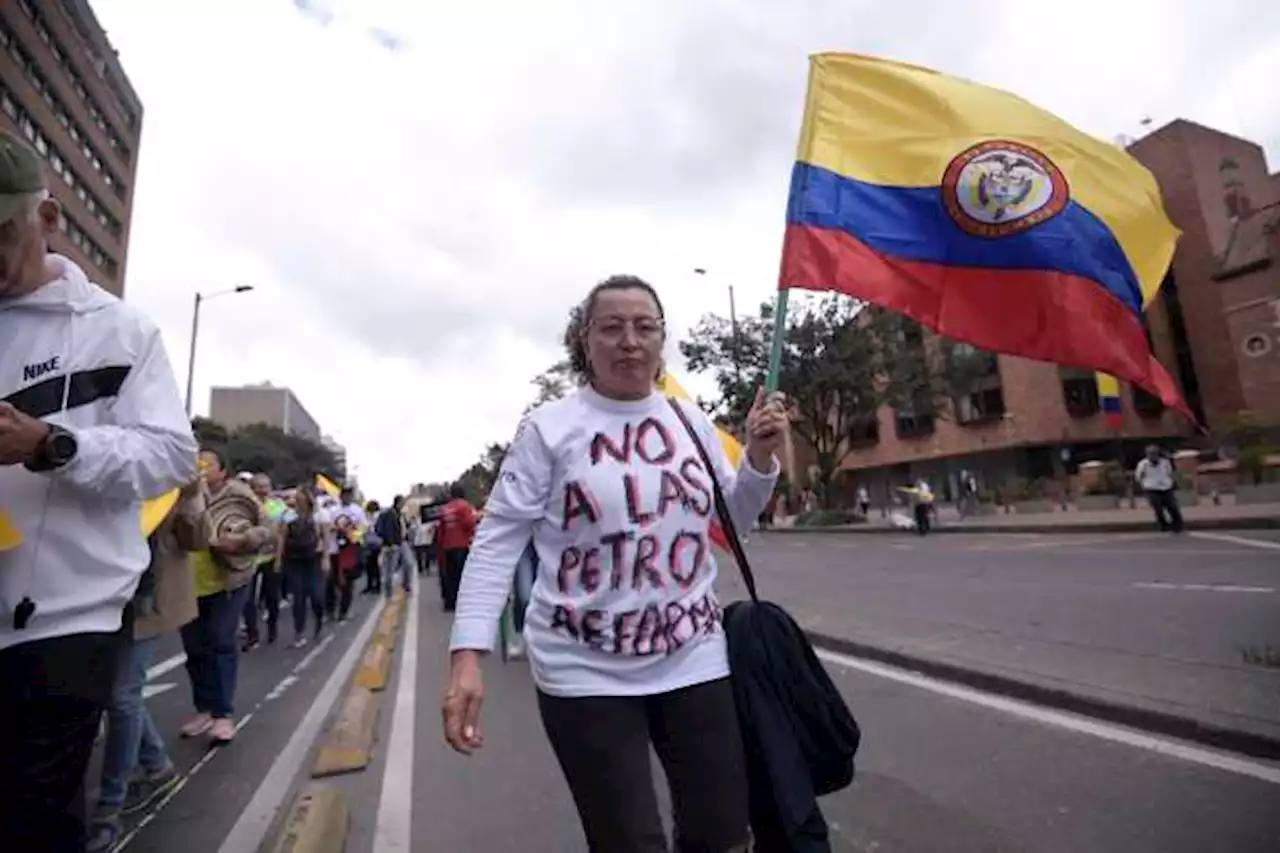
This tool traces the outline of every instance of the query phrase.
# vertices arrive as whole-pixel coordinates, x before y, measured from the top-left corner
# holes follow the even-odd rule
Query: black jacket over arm
[[[816,798],[840,789],[853,781],[853,757],[860,743],[860,731],[855,719],[798,625],[784,610],[772,603],[743,601],[727,606],[724,617],[734,692],[746,752],[751,794],[750,815],[757,853],[829,853],[828,828]]]

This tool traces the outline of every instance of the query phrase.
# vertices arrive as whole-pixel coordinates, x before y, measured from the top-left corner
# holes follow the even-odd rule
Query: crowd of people
[[[398,497],[386,510],[359,502],[352,488],[332,497],[313,482],[278,491],[264,472],[234,472],[218,447],[199,448],[159,330],[144,314],[92,282],[73,260],[48,251],[62,215],[38,156],[21,140],[0,130],[0,531],[0,709],[0,835],[6,850],[69,853],[111,850],[120,839],[122,820],[178,786],[181,774],[143,699],[148,670],[162,640],[177,632],[185,653],[194,713],[175,734],[223,746],[235,739],[237,673],[240,655],[277,642],[282,609],[293,617],[292,647],[300,647],[349,618],[359,578],[366,593],[390,593],[398,575],[405,590],[435,562],[442,566],[442,597],[450,609],[458,585],[447,569],[463,563],[475,512],[455,509],[427,525],[405,513]],[[140,521],[148,500],[177,494],[158,527],[145,532]],[[87,779],[91,756],[100,742],[103,753],[100,779]]]

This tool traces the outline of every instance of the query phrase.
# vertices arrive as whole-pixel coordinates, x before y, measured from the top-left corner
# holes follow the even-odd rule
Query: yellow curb
[[[274,853],[342,853],[345,847],[349,823],[349,807],[346,795],[335,787],[312,783],[306,788],[295,801],[288,818],[275,843],[270,849]]]
[[[368,766],[373,748],[378,711],[377,697],[370,690],[355,686],[348,695],[338,717],[329,731],[327,742],[318,754],[312,773],[313,779],[361,770]]]
[[[380,691],[385,689],[387,685],[392,655],[388,644],[381,642],[374,642],[368,648],[363,658],[356,677],[356,685],[361,688],[365,688],[371,691]]]
[[[375,632],[374,642],[383,642],[393,647],[399,626],[399,612],[389,608],[381,617]]]

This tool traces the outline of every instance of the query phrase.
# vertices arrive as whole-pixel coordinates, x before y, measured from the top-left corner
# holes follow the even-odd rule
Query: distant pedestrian
[[[322,629],[324,613],[324,576],[328,567],[325,549],[323,523],[316,512],[314,497],[306,488],[299,488],[295,493],[294,506],[282,519],[278,560],[283,576],[288,578],[294,631],[293,648],[301,648],[307,644],[306,627],[308,608],[313,616],[314,625],[313,636],[318,637]]]
[[[930,486],[926,480],[920,479],[911,491],[912,503],[916,530],[919,535],[924,536],[931,531],[931,518],[934,507],[934,495]]]
[[[380,556],[380,570],[384,592],[389,597],[393,591],[395,571],[401,572],[403,587],[406,593],[411,592],[414,560],[412,548],[407,540],[403,515],[404,496],[396,495],[391,506],[378,515],[374,523],[374,529],[381,541]]]
[[[1159,530],[1180,533],[1184,530],[1184,523],[1176,493],[1177,486],[1173,463],[1169,457],[1155,444],[1147,446],[1145,456],[1137,465],[1134,472],[1134,477],[1139,487],[1143,489],[1155,515],[1156,522]]]
[[[418,519],[412,527],[412,539],[419,573],[425,576],[430,574],[437,522]]]
[[[441,588],[444,610],[449,613],[454,611],[463,571],[478,522],[476,511],[466,499],[465,493],[460,484],[455,483],[450,490],[450,501],[442,508],[438,537],[442,554],[441,573]]]
[[[865,486],[858,486],[856,500],[859,515],[865,519],[869,516],[870,505],[871,505],[869,493]]]

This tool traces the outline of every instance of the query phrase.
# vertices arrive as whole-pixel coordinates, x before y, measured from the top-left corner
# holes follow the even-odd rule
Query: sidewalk
[[[1144,532],[1154,529],[1152,511],[1140,502],[1136,508],[1081,511],[1072,509],[1038,513],[982,515],[960,518],[952,506],[945,506],[940,510],[934,533],[1079,533]],[[1280,504],[1248,504],[1244,505],[1201,505],[1182,508],[1187,529],[1195,531],[1280,529]],[[776,526],[769,533],[889,533],[902,531],[873,510],[869,521],[859,524],[813,527]]]

